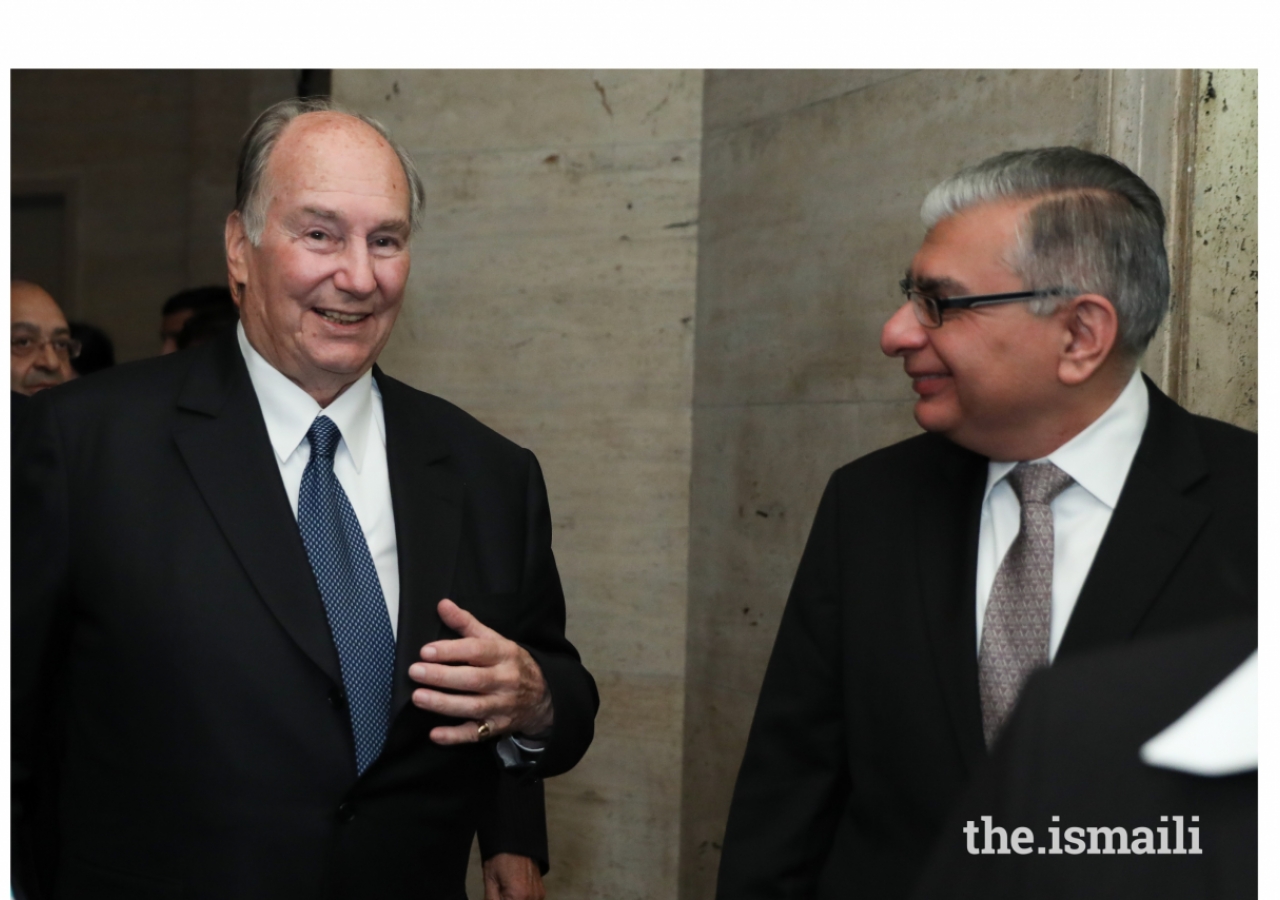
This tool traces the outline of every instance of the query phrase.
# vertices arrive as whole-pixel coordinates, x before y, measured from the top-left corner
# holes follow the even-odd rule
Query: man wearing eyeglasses
[[[1183,411],[1140,374],[1138,362],[1168,307],[1169,283],[1160,200],[1135,174],[1109,158],[1068,147],[1006,153],[949,177],[928,195],[921,214],[928,231],[901,284],[907,300],[883,326],[881,348],[900,360],[917,396],[914,415],[926,434],[871,454],[836,471],[822,499],[768,665],[731,809],[723,848],[718,897],[739,899],[771,897],[902,897],[909,893],[959,791],[986,758],[1031,670],[1087,651],[1257,612],[1257,435]]]
[[[25,281],[11,281],[11,391],[30,397],[38,392],[58,385],[74,377],[70,361],[79,353],[79,343],[71,339],[68,323],[61,309],[50,294],[36,284]]]

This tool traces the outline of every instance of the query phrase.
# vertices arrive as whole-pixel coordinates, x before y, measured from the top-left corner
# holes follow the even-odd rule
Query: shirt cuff
[[[496,748],[499,757],[506,768],[526,768],[537,762],[540,755],[546,748],[547,741],[522,736],[518,738],[512,734],[497,741]]]

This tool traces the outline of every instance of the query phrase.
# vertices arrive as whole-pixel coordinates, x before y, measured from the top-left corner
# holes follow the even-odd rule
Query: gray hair
[[[326,97],[288,99],[272,105],[261,113],[243,137],[238,157],[235,210],[240,214],[249,241],[255,246],[259,244],[265,224],[267,199],[263,187],[267,163],[276,143],[286,127],[301,115],[317,112],[333,112],[351,116],[370,126],[391,146],[398,158],[409,186],[409,215],[411,232],[416,232],[422,222],[425,199],[424,186],[413,161],[406,150],[393,139],[382,124],[369,116],[342,108]]]
[[[1018,229],[1018,244],[1009,264],[1030,290],[1061,289],[1064,294],[1097,293],[1109,299],[1117,311],[1120,346],[1136,359],[1150,342],[1167,309],[1171,280],[1164,243],[1165,216],[1159,199],[1152,189],[1126,166],[1106,156],[1071,147],[1056,147],[1007,152],[958,172],[935,187],[924,200],[920,215],[927,229],[970,206],[1010,200],[1041,199],[1027,214],[1025,226]],[[1029,306],[1038,316],[1050,313],[1066,300],[1062,296],[1033,301]]]

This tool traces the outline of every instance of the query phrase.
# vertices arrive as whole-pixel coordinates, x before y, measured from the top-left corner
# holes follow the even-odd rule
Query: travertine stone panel
[[[1001,72],[928,71],[895,78],[744,127],[708,132],[705,140],[702,193],[696,394],[698,403],[907,398],[909,383],[895,375],[900,366],[881,357],[876,343],[880,324],[898,304],[897,283],[923,235],[917,210],[928,189],[955,170],[1006,149],[1061,143],[1092,147],[1096,136],[1097,73],[1073,71]],[[763,353],[771,364],[758,364]]]
[[[1199,110],[1196,141],[1190,279],[1188,306],[1185,403],[1194,411],[1257,431],[1258,311],[1258,111],[1256,70],[1206,70],[1201,73]]]
[[[415,157],[420,164],[426,154],[545,147],[582,147],[695,139],[700,132],[702,80],[700,72],[674,70],[644,71],[576,70],[425,71],[420,70],[335,71],[334,96],[358,102],[360,110],[376,117],[398,134],[412,133]]]
[[[380,362],[389,373],[452,401],[538,455],[546,476],[553,516],[554,544],[569,607],[568,630],[600,684],[602,705],[595,744],[579,768],[547,784],[552,865],[547,892],[556,898],[674,898],[677,884],[685,652],[693,336],[702,77],[692,72],[569,72],[334,72],[335,98],[382,120],[411,151],[427,185],[427,214],[422,232],[414,239],[414,262],[400,323]]]
[[[704,126],[708,132],[735,127],[776,115],[790,114],[807,105],[832,99],[841,95],[866,88],[905,74],[911,70],[708,70],[705,75],[704,100]]]
[[[917,211],[929,188],[959,168],[1008,149],[1066,143],[1093,149],[1099,140],[1099,73],[1088,71],[821,73],[720,72],[707,74],[700,212],[692,491],[681,896],[690,900],[712,897],[726,812],[758,689],[784,603],[823,485],[837,465],[917,432],[910,413],[914,395],[898,361],[883,357],[877,344],[882,323],[900,303],[896,285],[924,235]]]
[[[554,549],[567,599],[570,635],[597,678],[604,672],[682,678],[684,670],[684,625],[688,530],[689,414],[687,409],[613,409],[568,406],[547,410],[478,404],[467,408],[482,421],[537,453],[548,485],[552,512]]]
[[[550,839],[553,870],[547,879],[548,897],[574,896],[628,900],[674,897],[679,850],[680,782],[682,739],[669,725],[683,716],[683,678],[644,677],[606,671],[600,681],[602,711],[592,752],[571,775],[547,782],[549,809],[571,813],[552,817]]]

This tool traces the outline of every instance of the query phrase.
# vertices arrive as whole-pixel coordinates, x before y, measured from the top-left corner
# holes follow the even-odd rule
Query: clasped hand
[[[421,661],[409,667],[409,676],[424,687],[414,690],[411,700],[417,707],[451,717],[469,720],[459,725],[435,727],[430,734],[431,741],[444,745],[474,742],[488,736],[518,733],[530,735],[548,732],[554,719],[551,698],[539,666],[524,648],[493,630],[446,598],[437,605],[443,623],[461,636],[457,639],[439,640],[426,645],[420,650]],[[481,735],[481,724],[489,725],[488,735]],[[430,688],[443,688],[464,693],[450,693]]]

